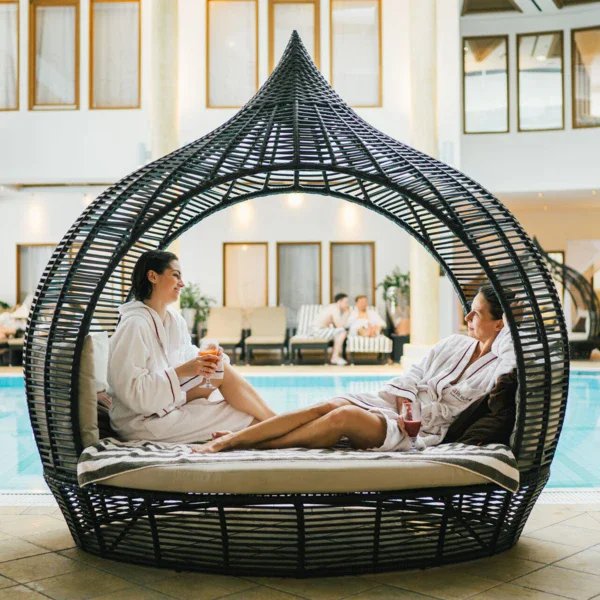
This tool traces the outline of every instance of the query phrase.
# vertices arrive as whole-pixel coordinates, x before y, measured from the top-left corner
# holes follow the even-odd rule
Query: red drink
[[[404,423],[407,435],[411,438],[415,438],[418,436],[421,426],[421,420],[410,421],[404,420]]]

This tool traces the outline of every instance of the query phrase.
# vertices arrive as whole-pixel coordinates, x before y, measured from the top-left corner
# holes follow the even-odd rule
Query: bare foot
[[[224,436],[232,434],[233,432],[229,430],[219,430],[221,431],[216,431],[212,433],[212,439],[214,440]]]
[[[210,441],[192,448],[192,451],[196,453],[218,453],[218,452],[230,449],[229,441],[233,433],[225,433],[225,434]]]

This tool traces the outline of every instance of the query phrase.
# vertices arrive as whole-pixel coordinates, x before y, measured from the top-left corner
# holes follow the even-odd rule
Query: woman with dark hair
[[[112,427],[121,439],[188,443],[210,439],[211,432],[223,428],[234,431],[242,429],[271,417],[275,414],[258,394],[229,364],[229,359],[220,352],[218,356],[199,356],[199,349],[192,344],[184,318],[169,306],[177,301],[184,285],[181,268],[177,255],[169,252],[155,250],[144,253],[135,265],[132,277],[132,289],[135,300],[120,306],[120,322],[110,341],[108,381],[114,396],[109,414]],[[215,373],[214,388],[201,387]]]
[[[466,317],[468,335],[452,335],[436,344],[419,364],[415,364],[400,376],[390,381],[377,393],[346,394],[321,404],[280,415],[236,433],[227,433],[195,449],[200,452],[215,452],[236,448],[278,448],[297,447],[320,448],[331,447],[345,436],[355,448],[377,451],[410,450],[410,442],[400,415],[403,403],[420,402],[422,426],[417,441],[417,449],[442,443],[450,426],[462,412],[494,389],[499,379],[515,370],[516,362],[511,336],[506,325],[501,305],[492,287],[484,284],[479,290]]]

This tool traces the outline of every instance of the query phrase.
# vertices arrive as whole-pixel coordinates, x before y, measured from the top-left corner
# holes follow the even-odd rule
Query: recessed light
[[[539,192],[541,193],[538,193],[538,197],[540,198],[543,197],[543,193]]]
[[[596,190],[592,190],[592,195],[596,195]]]
[[[548,60],[546,59],[548,58],[544,55],[538,55],[537,57],[536,55],[536,60],[537,60],[541,62]]]

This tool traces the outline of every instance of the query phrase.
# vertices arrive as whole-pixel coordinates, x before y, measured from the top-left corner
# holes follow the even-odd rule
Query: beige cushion
[[[286,461],[242,462],[222,464],[194,464],[171,466],[152,467],[114,476],[101,482],[112,486],[159,491],[210,493],[214,492],[252,494],[287,493],[332,493],[391,490],[468,485],[490,483],[481,476],[457,467],[424,461],[389,462],[369,460],[343,461],[339,464],[317,460],[311,461]]]
[[[310,338],[299,335],[297,336],[293,336],[290,340],[290,344],[311,344],[309,343],[324,344],[328,343],[333,340],[329,338]]]
[[[241,308],[224,307],[216,307],[211,309],[207,322],[207,333],[206,337],[210,339],[216,339],[223,344],[236,344],[241,341],[243,325],[243,317]]]
[[[240,343],[241,337],[241,335],[234,337],[222,337],[214,338],[208,335],[201,339],[217,339],[219,343],[221,346],[226,345],[236,345]]]
[[[259,307],[254,308],[250,316],[250,328],[252,333],[252,337],[256,336],[285,337],[286,329],[286,307]]]
[[[79,382],[78,394],[79,398],[79,424],[82,443],[84,447],[96,444],[99,440],[97,393],[106,389],[108,357],[108,336],[106,332],[87,335],[85,339],[80,359]]]
[[[245,339],[245,344],[263,344],[282,345],[285,340],[285,335],[276,336],[262,335],[252,335]]]

